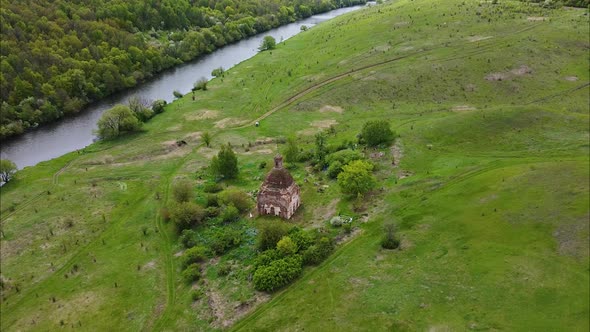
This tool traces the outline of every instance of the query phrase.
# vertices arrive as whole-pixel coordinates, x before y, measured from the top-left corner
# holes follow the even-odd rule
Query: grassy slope
[[[588,327],[588,81],[588,21],[583,10],[545,11],[504,0],[500,6],[470,1],[431,2],[415,0],[383,5],[332,20],[231,69],[222,80],[214,80],[196,102],[184,97],[146,125],[146,132],[112,143],[98,143],[84,150],[20,171],[16,181],[2,188],[2,275],[13,286],[3,292],[1,329],[55,329],[63,320],[65,327],[89,329],[203,329],[223,325],[208,312],[207,300],[190,304],[188,288],[181,283],[174,253],[179,250],[169,228],[159,220],[156,211],[166,199],[169,185],[177,176],[195,178],[220,142],[231,141],[239,152],[242,175],[233,185],[255,190],[264,171],[256,166],[276,152],[276,144],[259,145],[247,152],[239,146],[262,138],[299,134],[302,144],[312,144],[312,133],[334,122],[337,132],[330,142],[352,139],[366,119],[388,118],[400,134],[404,155],[399,168],[390,168],[390,151],[379,161],[383,190],[368,204],[369,222],[362,224],[362,234],[334,254],[324,265],[307,271],[302,278],[235,326],[242,330],[311,329],[464,329],[468,328],[569,330],[582,330]],[[340,201],[335,183],[314,179],[303,185],[304,208],[293,222],[304,226],[316,225],[332,212],[325,207],[335,204],[338,211],[350,211],[350,202]],[[228,302],[244,302],[255,295],[241,279],[216,279],[214,269],[206,271]],[[404,250],[386,253],[378,248],[383,220],[393,220],[400,228]],[[215,133],[213,149],[202,148],[196,138],[203,129]],[[317,180],[330,186],[325,194],[318,194],[312,184]],[[324,105],[340,106],[345,112],[317,112]],[[186,138],[189,147],[169,148],[169,142]],[[274,113],[266,113],[296,94],[296,100]],[[503,81],[486,81],[490,73],[504,73]],[[524,65],[532,71],[523,75],[510,72]],[[247,124],[266,114],[259,129]],[[300,183],[307,172],[301,168],[293,172]],[[306,90],[340,74],[337,80]],[[394,178],[408,172],[413,175],[398,181]],[[577,82],[564,79],[576,75]]]

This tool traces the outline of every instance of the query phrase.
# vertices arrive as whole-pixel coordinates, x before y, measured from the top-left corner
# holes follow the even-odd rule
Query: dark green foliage
[[[303,257],[303,263],[306,265],[317,265],[330,255],[334,248],[334,244],[329,238],[325,237],[321,237],[316,243],[310,246],[302,253]]]
[[[275,249],[270,249],[262,252],[257,255],[254,265],[257,270],[258,267],[270,265],[272,261],[274,261],[282,258],[281,254]]]
[[[298,250],[299,249],[296,243],[288,236],[283,236],[277,243],[277,251],[283,256],[287,256],[295,254]]]
[[[137,131],[141,128],[141,123],[131,110],[127,106],[121,105],[117,105],[103,114],[96,125],[98,126],[97,135],[103,139],[110,139],[115,138],[125,133]]]
[[[174,205],[170,210],[170,218],[176,225],[179,232],[197,225],[202,221],[205,215],[204,209],[200,206],[194,203],[190,202],[183,202]]]
[[[12,177],[17,170],[15,163],[7,159],[0,159],[0,182],[8,182]]]
[[[276,46],[276,41],[274,37],[270,36],[265,36],[259,48],[260,51],[271,50],[275,48]]]
[[[211,165],[211,170],[214,175],[221,178],[226,179],[232,179],[237,177],[238,173],[238,161],[236,156],[230,145],[222,145],[221,149],[217,155],[212,158]]]
[[[188,283],[191,283],[199,280],[201,276],[199,264],[194,263],[186,267],[182,274],[183,279]]]
[[[396,249],[399,247],[400,243],[399,239],[397,238],[395,233],[396,231],[395,225],[392,223],[388,223],[384,225],[384,236],[381,242],[381,244],[382,248],[387,249]]]
[[[207,194],[206,197],[206,207],[219,207],[220,205],[219,198],[217,194]]]
[[[174,90],[173,92],[173,96],[176,98],[182,98],[183,96],[183,94],[177,90]]]
[[[211,75],[215,77],[219,77],[223,76],[224,72],[225,72],[223,68],[224,67],[219,67],[215,69],[211,72]]]
[[[201,136],[201,138],[203,142],[208,147],[210,147],[211,140],[212,138],[209,132],[205,131]]]
[[[220,208],[215,206],[210,206],[205,209],[205,213],[207,218],[214,218],[220,215]]]
[[[165,100],[157,100],[152,103],[152,110],[154,113],[155,114],[159,114],[163,112],[167,103]]]
[[[395,137],[394,132],[391,130],[389,122],[382,120],[375,121],[369,121],[365,123],[360,134],[360,142],[372,147],[377,146],[381,144],[388,144],[392,143]]]
[[[236,189],[229,189],[224,191],[219,194],[219,198],[222,203],[226,205],[232,205],[238,209],[240,213],[246,212],[253,206],[253,202],[251,197],[246,193],[240,190]]]
[[[258,232],[257,245],[258,249],[262,251],[275,248],[277,243],[283,236],[287,235],[289,226],[281,221],[270,221],[259,224]]]
[[[337,176],[342,172],[342,164],[340,161],[336,160],[329,164],[329,166],[327,170],[327,173],[328,177],[333,179],[338,177]]]
[[[179,239],[182,244],[185,248],[190,248],[196,246],[197,242],[195,239],[196,235],[195,231],[188,229],[184,229],[186,230],[183,230]]]
[[[191,248],[190,248],[185,251],[182,256],[182,265],[185,267],[190,265],[194,263],[200,263],[204,262],[207,258],[207,248],[200,246],[196,246]]]
[[[218,276],[227,276],[231,272],[232,268],[230,264],[224,263],[226,264],[219,264],[217,272]]]
[[[2,49],[0,91],[0,139],[19,134],[30,127],[79,112],[85,105],[131,87],[166,69],[211,52],[217,48],[292,21],[343,6],[365,3],[361,0],[342,2],[338,0],[313,1],[274,0],[269,3],[247,0],[239,3],[178,0],[174,1],[145,1],[141,0],[113,1],[102,0],[90,1],[40,0],[32,4],[14,0],[2,1],[1,33]]]
[[[254,274],[253,280],[255,288],[258,290],[270,292],[278,289],[286,285],[299,276],[302,270],[302,258],[298,255],[294,255],[285,258],[273,261],[268,265],[259,267]]]
[[[187,180],[182,180],[175,183],[174,184],[172,190],[173,196],[176,202],[185,202],[192,201],[194,197],[194,194],[193,187],[189,181]]]
[[[204,185],[203,190],[206,193],[215,193],[219,192],[223,190],[223,187],[218,183],[208,183]]]
[[[300,228],[296,227],[294,227],[294,228],[290,230],[288,234],[291,239],[295,242],[300,252],[305,250],[314,243],[314,239],[313,238],[309,233],[310,232],[305,231]]]
[[[241,231],[230,228],[224,228],[217,232],[210,245],[213,252],[217,255],[221,255],[227,252],[227,251],[240,245],[243,236]]]
[[[239,219],[240,215],[239,210],[232,204],[231,204],[224,206],[224,207],[221,212],[220,215],[221,220],[226,223],[231,222],[237,221]]]

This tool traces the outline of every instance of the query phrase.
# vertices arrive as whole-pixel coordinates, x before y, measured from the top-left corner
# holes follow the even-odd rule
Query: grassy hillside
[[[193,101],[188,95],[146,124],[145,131],[114,142],[99,142],[81,151],[20,171],[14,181],[1,188],[2,231],[2,330],[51,330],[59,328],[90,330],[201,330],[230,328],[237,330],[455,330],[478,329],[529,330],[586,330],[589,323],[589,133],[588,12],[582,9],[549,10],[518,2],[400,0],[342,16],[313,28],[233,68],[221,79],[215,79]],[[326,226],[325,221],[337,212],[356,216],[354,237],[317,268],[308,268],[296,283],[271,296],[254,291],[249,278],[256,219],[245,218],[233,226],[251,235],[240,247],[205,264],[201,299],[191,300],[191,287],[181,281],[178,252],[182,250],[170,225],[163,222],[158,212],[168,199],[171,183],[182,177],[194,182],[199,203],[204,200],[205,167],[223,142],[231,142],[238,154],[241,176],[227,185],[254,191],[269,168],[258,168],[278,151],[277,138],[295,135],[304,150],[313,147],[314,134],[332,127],[329,145],[355,139],[365,120],[388,119],[400,137],[393,147],[365,152],[378,165],[379,188],[359,207],[341,196],[336,182],[297,163],[292,173],[302,188],[303,206],[290,223],[308,228]],[[402,250],[388,251],[380,249],[383,222],[395,222],[402,239]],[[201,131],[213,133],[213,147],[207,148],[199,141]],[[223,278],[218,272],[220,264],[229,264],[233,271]],[[196,230],[204,236],[212,230],[205,227]],[[176,147],[176,140],[187,140],[187,146]]]

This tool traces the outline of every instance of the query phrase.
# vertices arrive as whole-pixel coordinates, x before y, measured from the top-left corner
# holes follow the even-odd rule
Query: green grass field
[[[209,82],[209,90],[178,100],[144,126],[144,131],[112,142],[99,142],[82,150],[23,170],[1,190],[1,275],[3,281],[0,330],[209,330],[228,329],[248,331],[447,330],[587,331],[590,321],[589,205],[589,59],[588,10],[567,8],[551,10],[519,2],[398,0],[348,14],[315,27],[229,70],[224,77]],[[182,249],[170,224],[163,222],[158,211],[169,199],[170,186],[178,178],[189,178],[195,185],[198,202],[204,201],[203,184],[209,177],[203,169],[222,143],[231,142],[239,156],[240,178],[225,184],[249,191],[257,189],[268,170],[257,167],[283,147],[271,140],[294,135],[305,149],[313,147],[313,134],[334,126],[328,144],[354,139],[366,120],[388,119],[399,136],[395,147],[367,152],[378,166],[379,187],[357,212],[353,211],[353,202],[342,198],[336,183],[298,163],[292,172],[302,189],[303,207],[289,223],[307,228],[320,227],[337,212],[356,215],[356,236],[344,243],[321,266],[307,269],[294,284],[272,295],[256,292],[248,278],[253,252],[253,234],[240,247],[204,265],[203,298],[192,302],[191,287],[182,282],[178,253]],[[395,222],[402,240],[402,250],[388,251],[380,248],[383,222]],[[234,226],[250,234],[258,220],[245,218]],[[199,139],[203,130],[213,133],[213,148],[205,148]],[[224,277],[217,275],[220,264],[232,265],[232,273]],[[177,148],[175,141],[184,138],[189,145]],[[210,229],[198,229],[205,238]]]

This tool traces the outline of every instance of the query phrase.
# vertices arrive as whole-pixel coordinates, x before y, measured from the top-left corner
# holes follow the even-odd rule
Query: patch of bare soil
[[[200,132],[195,132],[185,135],[184,140],[190,142],[195,142],[200,141],[202,133],[202,132],[198,131]]]
[[[362,229],[358,228],[356,228],[348,234],[343,235],[339,235],[335,238],[336,244],[340,244],[345,243],[351,240],[361,234],[362,234]]]
[[[491,73],[485,76],[485,78],[486,80],[491,81],[501,81],[506,80],[509,76],[505,73]]]
[[[481,36],[475,35],[477,36],[471,36],[466,39],[470,42],[474,42],[486,40],[494,37],[490,36]]]
[[[533,70],[529,67],[526,65],[522,65],[518,67],[506,72],[501,72],[491,73],[485,76],[485,79],[489,81],[500,81],[507,80],[513,77],[514,76],[522,76],[528,74],[532,74]]]
[[[248,120],[241,119],[237,118],[225,118],[216,122],[215,123],[215,127],[221,129],[229,127],[242,125],[248,122]]]
[[[314,127],[323,129],[328,128],[333,125],[336,125],[338,122],[336,120],[332,119],[328,119],[326,120],[317,120],[312,122],[311,125],[312,126]]]
[[[151,261],[145,264],[142,268],[142,270],[150,270],[155,268],[156,267],[156,263],[153,259],[153,261]]]
[[[531,17],[527,17],[527,21],[533,21],[531,22],[540,21],[544,21],[548,19],[546,17],[534,16],[529,16]]]
[[[271,149],[267,149],[269,148],[264,149],[250,148],[250,150],[249,151],[241,152],[240,154],[244,155],[261,154],[272,154],[274,151]]]
[[[452,110],[458,112],[473,111],[477,109],[477,108],[472,106],[466,105],[457,105],[452,108]]]
[[[217,118],[219,115],[219,111],[213,110],[200,110],[198,111],[189,113],[184,115],[185,119],[189,121],[194,121]]]
[[[402,170],[402,171],[398,173],[398,179],[402,179],[407,178],[413,175],[413,173],[408,171]]]
[[[473,84],[467,84],[465,87],[465,91],[468,92],[472,92],[476,90],[477,86]]]
[[[331,112],[339,113],[339,114],[343,113],[343,109],[342,108],[338,106],[325,105],[321,107],[319,111],[322,113]]]
[[[174,257],[178,257],[182,256],[182,255],[184,252],[184,250],[182,250],[174,254]]]
[[[568,76],[564,78],[565,80],[574,82],[579,80],[580,79],[576,76]]]
[[[588,215],[579,219],[575,222],[561,225],[554,231],[553,235],[558,244],[558,252],[562,255],[572,256],[578,258],[587,258],[590,254],[589,250],[590,242],[589,227],[590,219],[590,215]]]
[[[396,27],[397,27],[409,25],[409,22],[405,21],[401,21],[403,22],[398,22],[393,25]]]
[[[274,143],[274,139],[269,137],[263,137],[261,138],[257,138],[255,142],[256,145],[261,145],[270,144]]]
[[[527,74],[532,74],[532,69],[529,67],[525,65],[521,65],[520,67],[513,69],[510,71],[513,75],[520,76]]]

